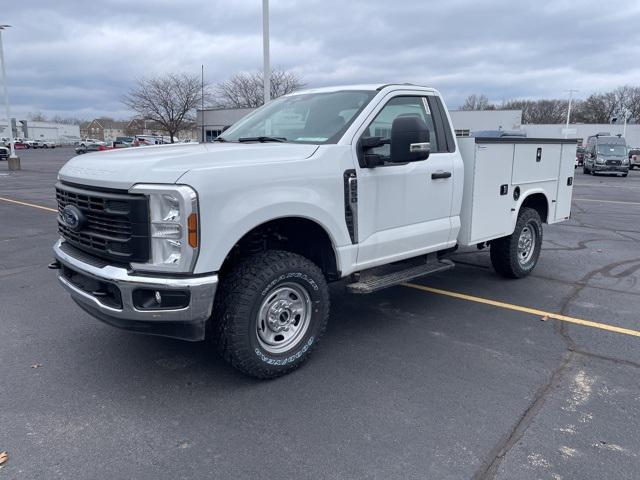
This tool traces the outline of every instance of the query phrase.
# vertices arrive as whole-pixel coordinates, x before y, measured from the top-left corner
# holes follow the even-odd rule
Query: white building
[[[640,147],[640,125],[634,124],[626,126],[626,133],[623,125],[613,124],[570,124],[567,134],[567,138],[577,138],[580,144],[585,145],[588,136],[605,132],[615,136],[619,134],[625,136],[627,146],[632,147]],[[526,133],[528,137],[549,138],[565,138],[565,125],[551,124],[526,124],[521,127]]]
[[[202,141],[204,132],[204,140],[208,142],[214,139],[224,130],[254,110],[254,108],[240,108],[236,109],[216,108],[206,108],[203,110],[198,109],[196,118],[199,141]]]
[[[469,136],[470,132],[482,130],[521,130],[522,110],[449,110],[451,120],[457,136]]]
[[[72,143],[80,139],[80,127],[77,125],[64,124],[51,122],[45,122],[26,120],[19,120],[14,123],[13,136],[20,138],[36,140],[46,140],[55,141],[59,143]],[[0,121],[0,137],[7,138],[11,136],[11,130],[5,121]]]

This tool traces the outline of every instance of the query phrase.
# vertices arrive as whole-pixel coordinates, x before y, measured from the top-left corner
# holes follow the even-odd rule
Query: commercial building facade
[[[80,127],[77,125],[26,120],[12,120],[12,128],[10,128],[6,121],[0,121],[0,137],[5,138],[14,137],[35,140],[43,140],[54,141],[60,143],[71,143],[80,140]]]

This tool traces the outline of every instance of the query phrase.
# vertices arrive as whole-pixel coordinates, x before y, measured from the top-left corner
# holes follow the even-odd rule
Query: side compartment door
[[[447,152],[446,140],[436,130],[436,119],[432,113],[428,100],[424,93],[415,95],[396,92],[377,110],[358,133],[354,143],[363,138],[372,137],[390,138],[392,122],[399,116],[416,115],[423,119],[430,131],[431,154],[428,159],[404,164],[395,164],[390,161],[380,166],[369,168],[360,164],[357,170],[358,182],[358,254],[357,263],[359,268],[366,268],[418,255],[446,247],[450,237],[451,225],[450,219],[453,184],[453,156]],[[390,144],[372,150],[372,152],[390,160]]]
[[[573,184],[575,171],[575,160],[576,144],[564,143],[562,147],[559,169],[559,175],[554,220],[558,222],[570,218]]]

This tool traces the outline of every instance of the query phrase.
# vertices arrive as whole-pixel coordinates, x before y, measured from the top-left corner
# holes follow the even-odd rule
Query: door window
[[[391,139],[391,129],[393,121],[400,116],[417,116],[423,120],[429,129],[431,149],[432,152],[438,152],[438,140],[436,137],[433,118],[428,104],[425,97],[415,96],[399,96],[391,99],[376,116],[362,136],[363,138],[372,137],[380,137],[386,140]],[[390,159],[390,143],[384,145],[370,150],[372,154],[380,155],[384,159]]]

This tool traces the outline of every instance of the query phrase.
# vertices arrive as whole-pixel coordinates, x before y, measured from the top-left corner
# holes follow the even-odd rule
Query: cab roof
[[[375,84],[362,84],[344,85],[324,87],[302,90],[291,93],[290,95],[317,93],[325,93],[349,90],[370,91],[380,91],[388,87],[394,87],[394,89],[409,89],[413,90],[417,89],[427,91],[434,91],[433,88],[417,85],[406,83],[399,84],[389,83],[385,84],[381,83]]]

